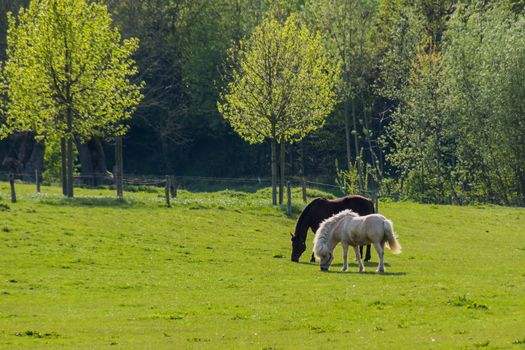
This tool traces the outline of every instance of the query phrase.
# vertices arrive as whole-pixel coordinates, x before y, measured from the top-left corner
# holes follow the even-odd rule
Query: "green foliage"
[[[390,0],[380,1],[377,19],[377,48],[380,61],[378,66],[380,73],[376,81],[377,86],[376,89],[382,96],[394,102],[399,100],[399,93],[406,87],[418,46],[420,45],[424,38],[423,20],[421,14],[416,11],[413,6],[408,5],[405,1],[401,0],[394,1]]]
[[[111,19],[105,6],[96,2],[64,0],[33,0],[27,9],[21,9],[16,20],[13,15],[9,15],[9,26],[7,42],[7,60],[4,67],[5,89],[8,98],[6,123],[1,136],[5,137],[11,132],[32,131],[44,139],[58,139],[75,135],[87,139],[97,130],[101,130],[112,136],[124,133],[126,128],[120,121],[130,118],[135,107],[141,99],[140,84],[132,84],[129,79],[138,72],[130,56],[138,48],[138,40],[132,38],[121,41],[119,31],[111,27]]]
[[[394,87],[392,96],[398,100],[399,104],[388,131],[394,148],[388,158],[396,168],[404,184],[403,193],[409,198],[436,203],[453,202],[457,203],[487,201],[497,203],[516,204],[523,201],[525,184],[522,170],[525,163],[523,135],[523,99],[519,98],[523,93],[523,84],[516,83],[516,76],[523,76],[524,39],[522,34],[525,21],[523,16],[516,16],[506,2],[485,5],[475,2],[470,5],[458,5],[444,32],[443,19],[423,18],[424,27],[430,30],[426,41],[421,41],[414,53],[410,70],[405,84],[389,83]]]
[[[343,169],[339,169],[337,162],[336,165],[336,171],[337,175],[336,179],[336,183],[344,194],[355,194],[360,193],[358,180],[359,176],[356,162],[355,164],[350,163],[347,170]]]
[[[304,20],[312,27],[320,32],[328,48],[340,59],[342,68],[341,77],[338,86],[342,101],[358,97],[371,86],[367,81],[372,77],[375,64],[374,32],[368,25],[375,17],[377,9],[377,1],[335,0],[330,1],[318,0],[309,0],[306,4],[303,14]]]
[[[336,160],[336,174],[337,174],[335,182],[340,188],[343,193],[347,194],[355,194],[370,195],[372,191],[380,192],[380,185],[382,184],[379,175],[371,165],[365,162],[361,152],[361,156],[356,159],[353,163],[349,163],[347,169],[340,169]]]
[[[382,200],[398,200],[400,197],[401,187],[399,182],[397,179],[386,177],[381,179],[379,190],[379,195]]]
[[[42,173],[44,179],[59,179],[61,176],[61,154],[60,143],[55,140],[50,140],[46,143],[46,147],[44,157],[44,167],[45,171]]]
[[[514,14],[506,1],[485,7],[481,4],[459,7],[450,21],[444,60],[448,92],[447,99],[451,114],[456,120],[454,128],[460,141],[455,151],[457,160],[458,181],[462,187],[477,194],[482,199],[500,203],[516,203],[525,198],[523,170],[525,166],[525,148],[523,113],[525,106],[520,96],[525,96],[525,88],[516,79],[524,74],[525,50],[525,40],[522,34],[525,27],[525,18]]]
[[[293,142],[299,140],[323,125],[325,119],[332,110],[336,100],[334,89],[339,72],[339,66],[326,51],[319,35],[310,33],[308,29],[298,23],[296,16],[291,15],[282,26],[275,18],[267,17],[250,37],[241,41],[238,49],[232,48],[230,52],[230,59],[234,66],[231,73],[232,79],[223,91],[218,106],[219,111],[241,137],[251,143],[262,143],[265,139],[282,140]]]
[[[336,0],[329,1],[319,0],[306,1],[302,16],[309,27],[319,31],[326,46],[341,62],[341,77],[337,83],[339,98],[341,103],[335,114],[336,120],[331,122],[338,127],[324,132],[318,138],[330,138],[329,144],[334,146],[334,139],[341,138],[340,132],[344,127],[346,148],[342,146],[342,142],[338,145],[339,151],[346,150],[346,163],[361,157],[360,163],[367,164],[356,168],[361,182],[366,176],[365,171],[370,165],[376,174],[381,174],[382,170],[379,165],[381,154],[381,147],[376,141],[382,128],[382,121],[374,114],[372,106],[380,99],[375,92],[372,82],[377,79],[377,67],[380,61],[378,53],[377,31],[375,26],[370,26],[378,17],[378,1]],[[314,145],[319,149],[323,149],[319,142]],[[325,148],[325,153],[334,151]],[[362,184],[358,184],[362,188],[367,188]]]
[[[38,130],[39,137],[57,140],[68,133],[87,138],[94,132],[107,136],[125,131],[121,120],[129,117],[141,99],[139,117],[132,121],[133,131],[126,141],[126,168],[137,173],[169,172],[218,176],[268,176],[269,147],[246,145],[230,129],[224,119],[245,139],[255,144],[269,138],[290,143],[302,138],[301,153],[296,146],[286,147],[287,170],[305,169],[307,175],[334,178],[334,159],[345,159],[353,163],[348,176],[358,183],[350,191],[364,191],[370,187],[392,197],[439,203],[494,203],[520,205],[525,204],[525,91],[523,82],[525,58],[523,1],[335,0],[245,0],[145,1],[105,0],[119,29],[111,28],[112,22],[100,1],[47,0],[0,1],[1,15],[25,5],[18,19],[10,15],[8,36],[4,35],[8,21],[0,21],[0,57],[9,59],[0,63],[0,125],[2,136],[21,130]],[[49,156],[58,146],[50,143],[46,160],[50,173],[58,174],[57,158]],[[72,106],[72,129],[69,133],[67,124],[68,106]],[[142,102],[139,79],[147,82]],[[226,82],[221,79],[221,69],[227,60]],[[75,97],[66,104],[68,85]],[[391,174],[392,180],[381,179],[383,174]],[[139,78],[132,57],[142,74]],[[6,37],[10,46],[5,57]],[[109,56],[111,63],[106,67],[103,63]],[[328,66],[337,60],[336,70]],[[324,122],[330,110],[334,116]],[[133,37],[141,38],[141,48]],[[314,93],[316,83],[322,93]],[[332,76],[328,81],[322,72]]]

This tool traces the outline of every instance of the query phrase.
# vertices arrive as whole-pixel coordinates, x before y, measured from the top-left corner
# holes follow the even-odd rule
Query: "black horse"
[[[295,262],[299,262],[299,258],[306,249],[306,244],[307,232],[310,227],[315,234],[322,221],[343,210],[348,209],[352,210],[360,215],[374,214],[374,206],[372,201],[364,197],[357,195],[352,195],[333,200],[329,200],[324,198],[317,198],[307,205],[301,214],[297,222],[295,232],[292,236],[292,251],[291,260]],[[367,246],[365,261],[369,261],[371,257],[370,252],[370,245]],[[313,253],[310,262],[316,262]],[[361,257],[363,252],[361,246]]]

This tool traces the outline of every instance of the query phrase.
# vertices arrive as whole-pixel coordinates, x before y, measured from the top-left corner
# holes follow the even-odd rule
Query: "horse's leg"
[[[362,273],[364,272],[364,266],[361,260],[361,254],[360,256],[359,246],[354,246],[354,249],[359,268],[359,272]]]
[[[342,245],[343,253],[343,266],[341,271],[343,272],[347,271],[348,265],[348,259],[347,261],[348,255],[348,244],[342,242],[341,245]]]
[[[374,242],[374,247],[378,254],[379,258],[379,262],[378,267],[376,271],[380,273],[382,273],[385,271],[384,264],[384,244],[380,242],[376,242],[375,244]]]
[[[369,243],[367,246],[365,259],[364,260],[365,262],[370,261],[371,257],[371,246]],[[361,252],[362,254],[362,249]]]
[[[310,263],[314,263],[316,262],[314,253],[312,251],[311,260],[310,258]],[[317,231],[318,227],[319,226],[312,226],[314,227],[309,227],[313,230],[314,234],[314,236]]]

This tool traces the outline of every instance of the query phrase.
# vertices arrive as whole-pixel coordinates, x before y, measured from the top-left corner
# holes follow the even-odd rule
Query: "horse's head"
[[[331,264],[333,260],[333,255],[331,252],[327,252],[326,255],[319,256],[320,260],[320,270],[323,271],[328,271]]]
[[[292,250],[291,259],[294,262],[298,262],[299,258],[306,249],[306,245],[305,242],[293,235],[291,235],[292,246]]]

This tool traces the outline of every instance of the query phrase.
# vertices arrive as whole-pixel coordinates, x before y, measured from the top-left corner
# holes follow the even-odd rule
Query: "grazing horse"
[[[356,213],[350,210],[345,210],[328,219],[323,222],[316,233],[314,240],[314,246],[313,250],[315,255],[320,261],[320,267],[321,271],[328,271],[333,258],[333,250],[340,241],[342,244],[344,261],[342,271],[346,271],[348,267],[347,255],[349,246],[353,246],[358,264],[360,273],[364,272],[364,267],[361,261],[359,246],[373,243],[379,257],[379,261],[377,272],[384,273],[384,262],[383,257],[385,244],[387,243],[392,253],[397,254],[401,253],[401,247],[395,236],[393,228],[393,223],[380,214],[372,214],[364,216],[360,216]]]
[[[296,225],[295,232],[292,236],[292,249],[291,260],[295,262],[299,262],[299,258],[306,249],[306,242],[307,234],[309,227],[315,233],[318,229],[322,221],[341,211],[349,208],[360,215],[374,214],[374,206],[371,200],[358,195],[351,195],[333,200],[329,200],[324,198],[317,198],[307,205],[299,217]],[[367,246],[365,261],[370,260],[370,245]],[[313,253],[310,262],[316,262]]]

